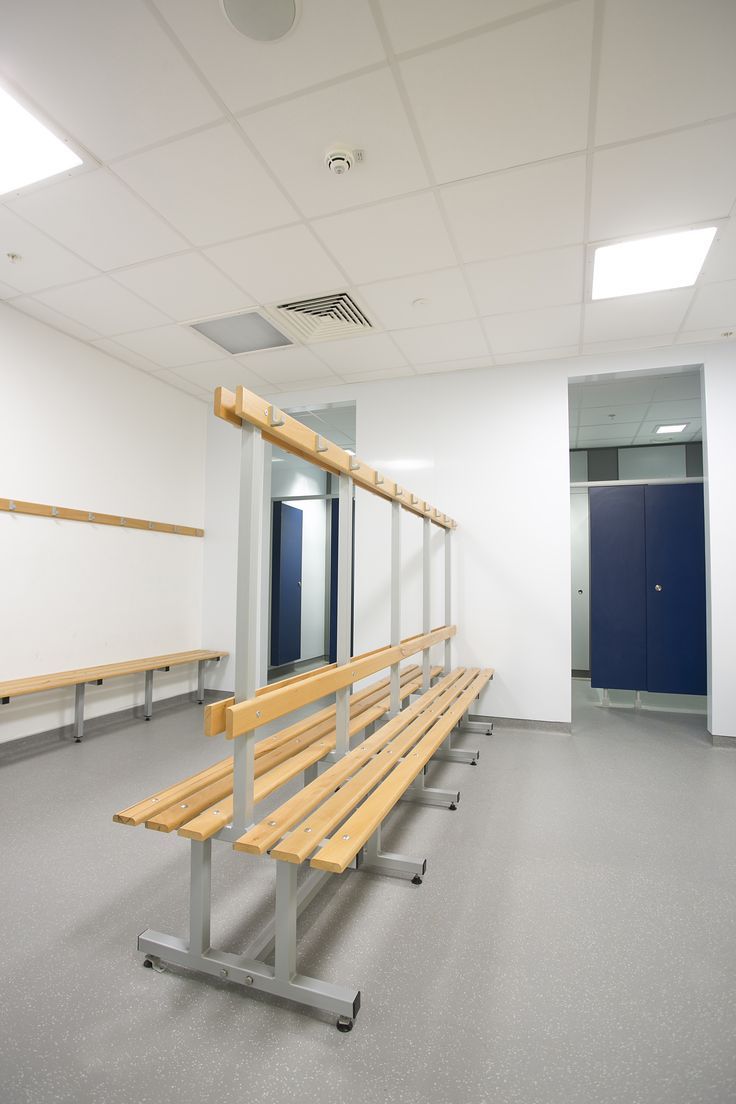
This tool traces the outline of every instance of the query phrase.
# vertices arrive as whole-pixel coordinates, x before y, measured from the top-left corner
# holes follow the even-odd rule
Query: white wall
[[[729,346],[718,346],[706,361],[703,373],[703,395],[705,422],[704,457],[709,608],[709,679],[708,728],[712,735],[736,738],[736,435],[733,428],[736,415],[736,350]]]
[[[0,306],[0,467],[3,496],[196,526],[203,526],[206,407],[200,402],[6,306]],[[3,581],[0,644],[0,680],[189,649],[202,646],[202,580],[204,543],[202,539],[4,513],[0,514],[0,577]],[[0,742],[72,722],[74,689],[15,699],[0,709]],[[143,675],[88,689],[86,716],[95,716],[143,703]],[[196,687],[196,667],[157,675],[155,697],[170,696]]]
[[[736,736],[736,654],[732,627],[736,622],[736,587],[731,566],[736,560],[736,522],[733,493],[736,482],[736,437],[731,429],[735,406],[736,349],[721,343],[617,353],[354,385],[279,395],[279,405],[357,401],[357,454],[390,473],[458,519],[453,562],[455,609],[459,632],[453,651],[455,662],[494,665],[498,672],[477,710],[492,716],[570,722],[570,518],[567,392],[568,378],[639,371],[658,372],[704,363],[707,426],[706,457],[710,472],[707,493],[711,539],[709,571],[717,608],[710,633],[713,676],[712,732]],[[388,640],[389,510],[387,504],[359,490],[356,502],[356,651],[377,646]],[[421,629],[420,549],[422,525],[405,514],[403,554],[405,573],[402,633],[408,635]],[[433,624],[442,621],[440,535],[434,534]],[[234,610],[230,598],[216,613],[206,608],[223,628]],[[207,484],[231,478],[212,465]],[[238,433],[222,422],[217,435]]]

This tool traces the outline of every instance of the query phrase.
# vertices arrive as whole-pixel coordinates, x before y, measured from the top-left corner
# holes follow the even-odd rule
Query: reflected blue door
[[[279,666],[298,660],[301,654],[302,531],[303,515],[301,510],[280,502],[273,502],[271,594],[271,639],[270,660],[271,666]]]

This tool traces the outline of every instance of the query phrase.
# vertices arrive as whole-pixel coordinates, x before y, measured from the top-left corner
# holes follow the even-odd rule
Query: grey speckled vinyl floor
[[[179,838],[111,824],[113,811],[223,756],[223,745],[203,741],[200,707],[159,708],[151,724],[132,723],[0,768],[0,920],[3,988],[0,1003],[0,1099],[3,1104],[165,1104],[316,1101],[488,1104],[724,1104],[736,1100],[736,753],[711,747],[701,719],[600,709],[585,684],[577,683],[574,735],[507,729],[483,738],[479,767],[439,763],[430,769],[435,779],[463,790],[458,812],[401,804],[383,838],[387,847],[430,857],[424,886],[350,871],[330,884],[303,915],[298,967],[312,975],[361,987],[364,1002],[353,1033],[344,1035],[316,1016],[212,980],[142,969],[135,936],[145,927],[186,935],[187,845]],[[274,881],[272,861],[237,855],[225,844],[215,848],[213,944],[240,950],[253,926],[268,918]]]

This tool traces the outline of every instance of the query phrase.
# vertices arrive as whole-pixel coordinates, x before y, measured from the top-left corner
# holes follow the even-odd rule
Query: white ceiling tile
[[[187,253],[118,271],[114,275],[114,279],[177,321],[195,320],[238,311],[253,305],[253,300],[199,253]]]
[[[674,338],[673,333],[663,334],[645,335],[634,338],[626,338],[584,342],[581,350],[583,354],[602,354],[612,352],[620,352],[638,349],[657,348],[663,348],[673,344]]]
[[[700,410],[701,396],[701,385],[700,372],[697,370],[674,373],[665,377],[656,376],[653,397],[654,402],[677,400],[696,400]]]
[[[736,5],[730,0],[617,0],[605,7],[601,52],[596,131],[596,144],[602,144],[666,130],[736,111],[736,68],[733,61],[732,45],[736,37]]]
[[[561,249],[501,258],[468,265],[467,274],[481,314],[487,315],[548,307],[580,302],[583,288],[583,246],[573,246]]]
[[[653,376],[645,374],[641,379],[613,380],[609,383],[592,382],[579,385],[576,389],[580,408],[597,407],[613,404],[623,405],[649,403],[654,396],[656,380]]]
[[[185,326],[170,325],[118,336],[117,341],[121,344],[162,367],[171,368],[221,359],[218,348],[200,335]]]
[[[582,242],[585,189],[585,157],[572,157],[553,162],[526,167],[444,187],[441,194],[462,259],[468,262],[553,248]]]
[[[532,311],[526,311],[490,317],[483,320],[493,354],[498,356],[511,353],[567,347],[577,343],[579,330],[581,308],[575,304]]]
[[[303,96],[242,118],[242,126],[277,175],[300,210],[310,218],[424,188],[429,182],[391,71],[382,69]],[[366,160],[355,164],[349,173],[337,177],[327,169],[323,157],[330,148],[364,149]]]
[[[109,338],[92,341],[93,345],[102,351],[130,365],[150,373],[161,371],[160,365]]]
[[[736,198],[736,120],[729,120],[619,147],[599,151],[594,155],[590,239],[599,240],[680,227],[688,224],[727,216]]]
[[[647,416],[648,420],[655,420],[659,423],[671,423],[690,422],[701,418],[701,406],[700,397],[693,398],[678,400],[668,400],[656,401],[649,405]]]
[[[308,349],[303,346],[296,345],[260,352],[245,354],[235,359],[243,362],[245,366],[269,383],[279,385],[283,384],[300,383],[306,380],[328,378],[331,373],[319,359]]]
[[[650,404],[644,403],[642,404],[608,405],[585,408],[576,411],[578,425],[593,426],[607,426],[613,424],[639,422],[647,415]]]
[[[493,21],[521,14],[527,9],[537,6],[539,0],[453,0],[452,4],[443,0],[380,0],[383,16],[394,50],[398,53],[419,48],[482,26]]]
[[[314,352],[332,371],[341,376],[406,366],[406,360],[389,335],[381,333],[377,333],[343,340],[316,343],[311,346]]]
[[[553,348],[526,350],[518,352],[499,354],[494,357],[494,364],[501,365],[507,365],[520,363],[533,364],[550,360],[574,357],[578,351],[577,344],[563,346],[558,346]]]
[[[705,284],[697,289],[692,307],[687,316],[686,323],[687,328],[693,330],[720,327],[725,330],[736,328],[736,279],[720,283]]]
[[[401,70],[411,102],[437,181],[444,182],[585,149],[586,141],[592,33],[592,3],[588,0],[579,0],[401,62]]]
[[[330,216],[315,221],[313,225],[318,235],[355,283],[365,283],[455,265],[456,259],[436,202],[430,193],[381,203],[358,210]]]
[[[675,334],[692,299],[692,288],[684,288],[669,291],[657,292],[596,301],[586,304],[583,339],[585,343],[637,338],[652,335]]]
[[[107,170],[99,170],[73,177],[26,194],[11,203],[10,208],[98,267],[108,269],[131,264],[181,250],[187,243]]]
[[[0,206],[0,274],[12,286],[23,292],[32,292],[55,285],[94,276],[97,270],[50,239],[6,207]],[[8,252],[21,255],[22,261],[13,263],[7,257]]]
[[[345,278],[310,230],[302,225],[296,225],[211,247],[205,251],[208,257],[261,304],[268,304],[312,296],[345,287]]]
[[[706,258],[700,278],[700,284],[727,280],[736,279],[736,217],[732,217],[719,226],[717,233]]]
[[[714,329],[700,330],[695,331],[691,330],[684,330],[676,337],[676,344],[697,344],[701,342],[719,341],[728,340],[730,338],[724,338],[724,331],[719,327]],[[730,339],[734,338],[732,332]]]
[[[218,362],[178,367],[176,371],[177,375],[210,393],[218,386],[222,386],[234,391],[240,385],[259,393],[267,385],[265,380],[250,369],[245,362],[245,358],[238,360],[233,357]]]
[[[95,331],[56,311],[33,298],[24,296],[13,299],[10,305],[23,313],[31,316],[64,333],[83,341],[90,341],[100,336]]]
[[[272,392],[279,394],[287,392],[291,394],[309,392],[316,390],[338,386],[342,381],[337,377],[333,375],[327,377],[321,377],[314,379],[301,379],[292,383],[286,382],[280,385],[264,385],[270,388]],[[264,390],[261,397],[268,398],[269,390]]]
[[[609,425],[581,426],[578,430],[578,445],[582,446],[589,442],[605,441],[612,446],[621,442],[630,442],[636,434],[639,428],[639,422],[633,422]]]
[[[345,382],[352,384],[357,383],[364,383],[391,379],[404,378],[415,375],[415,371],[412,367],[408,366],[391,369],[386,369],[375,371],[357,372],[345,377]]]
[[[109,336],[120,333],[164,324],[170,320],[159,311],[107,277],[101,276],[93,279],[38,293],[35,299],[103,335]]]
[[[3,7],[3,31],[0,40],[0,69],[66,125],[99,159],[106,160],[214,120],[221,113],[214,101],[142,1],[128,0],[123,5],[112,0],[76,0],[72,5],[42,0],[29,4],[21,0],[5,0]]]
[[[417,365],[415,371],[421,375],[483,368],[487,368],[493,366],[494,360],[490,355],[479,357],[469,358],[458,361],[446,361],[429,364]]]
[[[0,299],[5,300],[12,298],[18,295],[18,289],[10,287],[9,285],[0,282]]]
[[[154,378],[162,382],[164,382],[190,395],[203,401],[209,402],[211,397],[210,392],[203,388],[182,377],[179,373],[166,369],[157,371],[153,374]]]
[[[385,60],[385,56],[367,0],[310,0],[300,6],[299,22],[291,33],[280,41],[264,45],[239,34],[225,18],[219,0],[200,0],[196,3],[179,0],[156,0],[157,6],[212,85],[233,111],[238,111],[282,97]]]
[[[418,364],[459,359],[481,357],[489,353],[482,326],[476,319],[471,320],[397,331],[392,336],[411,364]]]
[[[476,312],[461,271],[458,267],[361,286],[358,290],[373,317],[388,329],[399,329],[462,320],[474,317]]]
[[[122,178],[194,244],[203,245],[234,238],[296,220],[296,212],[249,149],[233,124],[225,123],[115,163],[115,170]]]

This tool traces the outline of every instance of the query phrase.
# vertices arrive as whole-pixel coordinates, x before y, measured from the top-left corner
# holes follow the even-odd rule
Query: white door
[[[571,553],[572,575],[572,670],[589,671],[590,664],[589,653],[589,578],[590,574],[589,553],[589,501],[587,488],[571,489]]]

